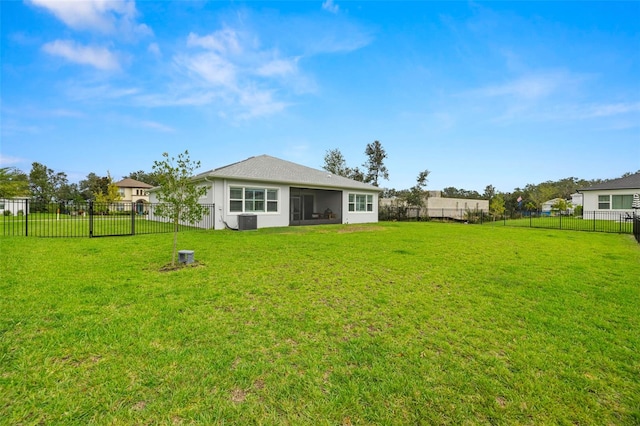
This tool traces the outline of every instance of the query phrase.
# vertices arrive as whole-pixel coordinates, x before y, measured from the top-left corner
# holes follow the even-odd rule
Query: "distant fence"
[[[7,236],[68,237],[94,237],[165,233],[174,231],[173,224],[155,214],[159,204],[149,203],[133,203],[129,202],[99,203],[91,201],[79,203],[38,203],[27,200],[2,200],[0,204],[0,222],[1,234]],[[194,225],[180,224],[178,230],[183,231],[194,229],[209,229],[215,225],[214,204],[206,204],[207,213],[202,221]]]
[[[510,212],[497,216],[481,210],[411,208],[391,206],[380,206],[379,211],[379,221],[429,221],[433,220],[446,221],[451,221],[499,226],[506,226],[540,228],[583,231],[633,234],[640,243],[640,212],[588,211],[579,216],[560,214],[552,214],[548,212],[524,212],[520,211]]]

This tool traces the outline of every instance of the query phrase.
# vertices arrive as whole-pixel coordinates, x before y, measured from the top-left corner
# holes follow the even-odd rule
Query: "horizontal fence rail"
[[[432,220],[451,221],[499,226],[506,226],[540,228],[566,230],[633,234],[640,243],[640,211],[588,211],[578,215],[535,211],[529,212],[518,211],[497,215],[482,210],[413,208],[390,206],[380,206],[379,211],[379,221],[405,221],[418,220],[425,221]]]
[[[94,237],[165,233],[174,232],[174,226],[168,220],[157,215],[156,211],[159,204],[122,202],[106,203],[88,202],[76,203],[38,203],[27,200],[4,200],[0,205],[0,220],[1,234],[7,236],[66,237]],[[178,225],[178,231],[214,228],[214,204],[206,204],[207,213],[200,222],[193,225],[182,223]]]

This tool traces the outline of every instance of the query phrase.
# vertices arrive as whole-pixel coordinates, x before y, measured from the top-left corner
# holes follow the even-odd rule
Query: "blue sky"
[[[640,169],[640,2],[363,2],[332,0],[312,2],[98,1],[27,0],[1,2],[1,165],[16,167],[28,173],[34,160],[66,174],[74,182],[92,172],[105,176],[108,170],[115,179],[139,169],[148,171],[165,150],[174,156],[187,149],[204,171],[263,153],[320,169],[326,152],[338,147],[351,167],[363,165],[365,145],[379,139],[388,155],[389,180],[380,182],[383,187],[402,189],[411,187],[420,171],[430,169],[428,189],[455,187],[482,192],[489,183],[501,191],[571,176],[587,179],[616,177]]]

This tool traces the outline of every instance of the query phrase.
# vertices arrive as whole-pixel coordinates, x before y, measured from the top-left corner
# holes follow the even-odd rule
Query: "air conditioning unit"
[[[243,214],[238,216],[238,230],[257,230],[257,216],[249,214]]]

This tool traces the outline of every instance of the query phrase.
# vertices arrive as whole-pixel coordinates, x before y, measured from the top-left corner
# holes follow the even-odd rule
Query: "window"
[[[613,195],[612,198],[612,208],[615,209],[631,209],[632,207],[633,199],[633,195]]]
[[[603,210],[609,210],[610,208],[610,196],[608,195],[599,195],[598,198],[598,209]]]
[[[229,198],[229,208],[230,212],[267,212],[274,213],[278,212],[278,190],[274,189],[235,187],[230,187]]]
[[[119,188],[119,190],[118,191],[120,196],[123,197],[125,196],[125,189],[123,188]]]
[[[373,212],[373,195],[361,194],[349,194],[348,205],[348,212]]]

